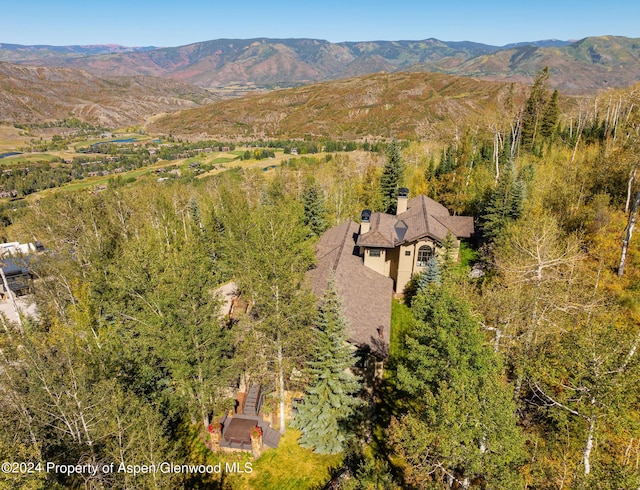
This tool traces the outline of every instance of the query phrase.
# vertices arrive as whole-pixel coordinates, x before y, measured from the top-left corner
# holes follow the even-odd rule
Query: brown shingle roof
[[[349,341],[363,348],[367,347],[378,356],[385,358],[388,354],[388,344],[390,336],[391,301],[393,290],[393,280],[364,266],[362,259],[358,254],[355,241],[358,235],[359,225],[352,221],[348,221],[325,232],[317,245],[318,266],[308,273],[312,289],[319,298],[327,288],[331,273],[334,273],[336,288],[342,296],[346,319],[350,322],[346,333]]]
[[[472,217],[464,216],[443,216],[434,218],[441,223],[453,233],[457,238],[469,238],[474,232],[474,223]]]
[[[372,213],[370,221],[370,230],[358,238],[358,245],[368,247],[393,248],[403,243],[416,241],[425,237],[430,237],[440,242],[444,241],[449,230],[458,238],[469,238],[474,232],[473,217],[450,216],[448,211],[443,205],[423,195],[409,199],[406,211],[396,216],[383,213]],[[406,231],[400,234],[396,228],[398,224],[402,226],[406,225]]]
[[[396,222],[396,218],[394,216],[378,212],[371,215],[370,221],[371,227],[369,232],[361,236],[358,240],[358,245],[362,246],[388,248],[393,248],[395,243],[396,237],[394,226]]]

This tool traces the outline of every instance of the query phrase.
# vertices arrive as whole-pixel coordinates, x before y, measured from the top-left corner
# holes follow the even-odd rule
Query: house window
[[[411,251],[410,250],[406,250],[405,252],[405,256],[409,256],[411,255]]]
[[[372,257],[380,257],[381,255],[381,249],[377,248],[372,248],[371,250],[370,248],[369,255]]]
[[[418,253],[416,265],[419,267],[425,267],[429,259],[434,256],[434,251],[430,246],[424,245],[419,248]]]

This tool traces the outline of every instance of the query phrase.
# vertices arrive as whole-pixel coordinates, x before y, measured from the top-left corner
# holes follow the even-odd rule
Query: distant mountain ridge
[[[512,44],[501,47],[471,42],[445,42],[433,38],[417,41],[377,41],[333,43],[316,39],[218,39],[176,47],[154,48],[150,47],[134,48],[101,46],[63,47],[0,45],[0,61],[26,64],[80,68],[99,76],[125,75],[143,75],[170,78],[209,89],[218,90],[225,87],[266,88],[287,87],[321,81],[364,75],[377,72],[432,71],[494,80],[531,82],[542,67],[549,66],[552,86],[567,92],[590,92],[602,88],[628,86],[640,79],[640,40],[617,36],[588,37],[575,42],[548,40]]]
[[[116,44],[75,45],[58,46],[48,45],[27,45],[0,43],[0,49],[14,51],[32,52],[41,51],[47,51],[73,53],[86,54],[100,54],[111,53],[132,52],[159,49],[153,46],[141,47],[129,47]]]
[[[4,43],[0,43],[0,61],[19,63],[47,64],[51,65],[58,64],[63,67],[69,59],[78,57],[111,54],[145,51],[157,49],[159,48],[151,46],[143,47],[130,47],[113,44],[83,45],[58,46],[46,45],[25,45]]]
[[[576,41],[569,41],[553,39],[548,40],[544,40],[528,42],[524,42],[512,43],[502,46],[501,50],[502,49],[508,49],[515,48],[528,45],[538,47],[559,47],[566,46],[571,44]]]
[[[629,86],[640,80],[640,39],[612,36],[589,37],[564,46],[537,47],[528,45],[497,51],[490,56],[472,58],[446,72],[450,73],[493,80],[529,82],[542,67],[549,67],[551,85],[567,93],[592,92],[598,89]]]

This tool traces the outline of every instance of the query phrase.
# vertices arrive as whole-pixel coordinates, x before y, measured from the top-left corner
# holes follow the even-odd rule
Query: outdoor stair
[[[261,389],[260,385],[252,383],[247,394],[245,401],[243,413],[249,416],[256,416],[259,414],[262,402]]]
[[[263,429],[263,445],[273,448],[277,448],[281,434],[267,425],[262,427]]]

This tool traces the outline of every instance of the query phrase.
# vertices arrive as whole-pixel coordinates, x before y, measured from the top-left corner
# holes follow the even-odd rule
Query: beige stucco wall
[[[401,294],[414,273],[418,273],[424,270],[424,266],[417,266],[418,251],[422,246],[426,245],[431,247],[435,251],[436,255],[441,257],[445,254],[445,250],[434,241],[427,239],[402,245],[394,249],[381,249],[380,257],[371,257],[369,248],[364,250],[364,265],[377,272],[393,279],[395,283],[395,291]],[[460,241],[458,239],[455,246],[451,253],[451,260],[457,260]]]
[[[399,258],[396,285],[396,292],[402,292],[413,273],[416,253],[415,243],[403,245],[399,247]]]
[[[389,277],[389,270],[388,266],[385,266],[386,258],[386,249],[380,249],[380,257],[374,257],[370,255],[370,249],[365,248],[364,255],[364,264],[369,268],[379,273]]]
[[[438,253],[439,251],[436,243],[430,240],[422,240],[400,246],[397,277],[396,284],[396,292],[401,293],[403,292],[406,285],[410,280],[413,274],[422,271],[424,267],[418,267],[417,262],[419,248],[424,245],[428,245]],[[408,251],[410,255],[406,255]]]

